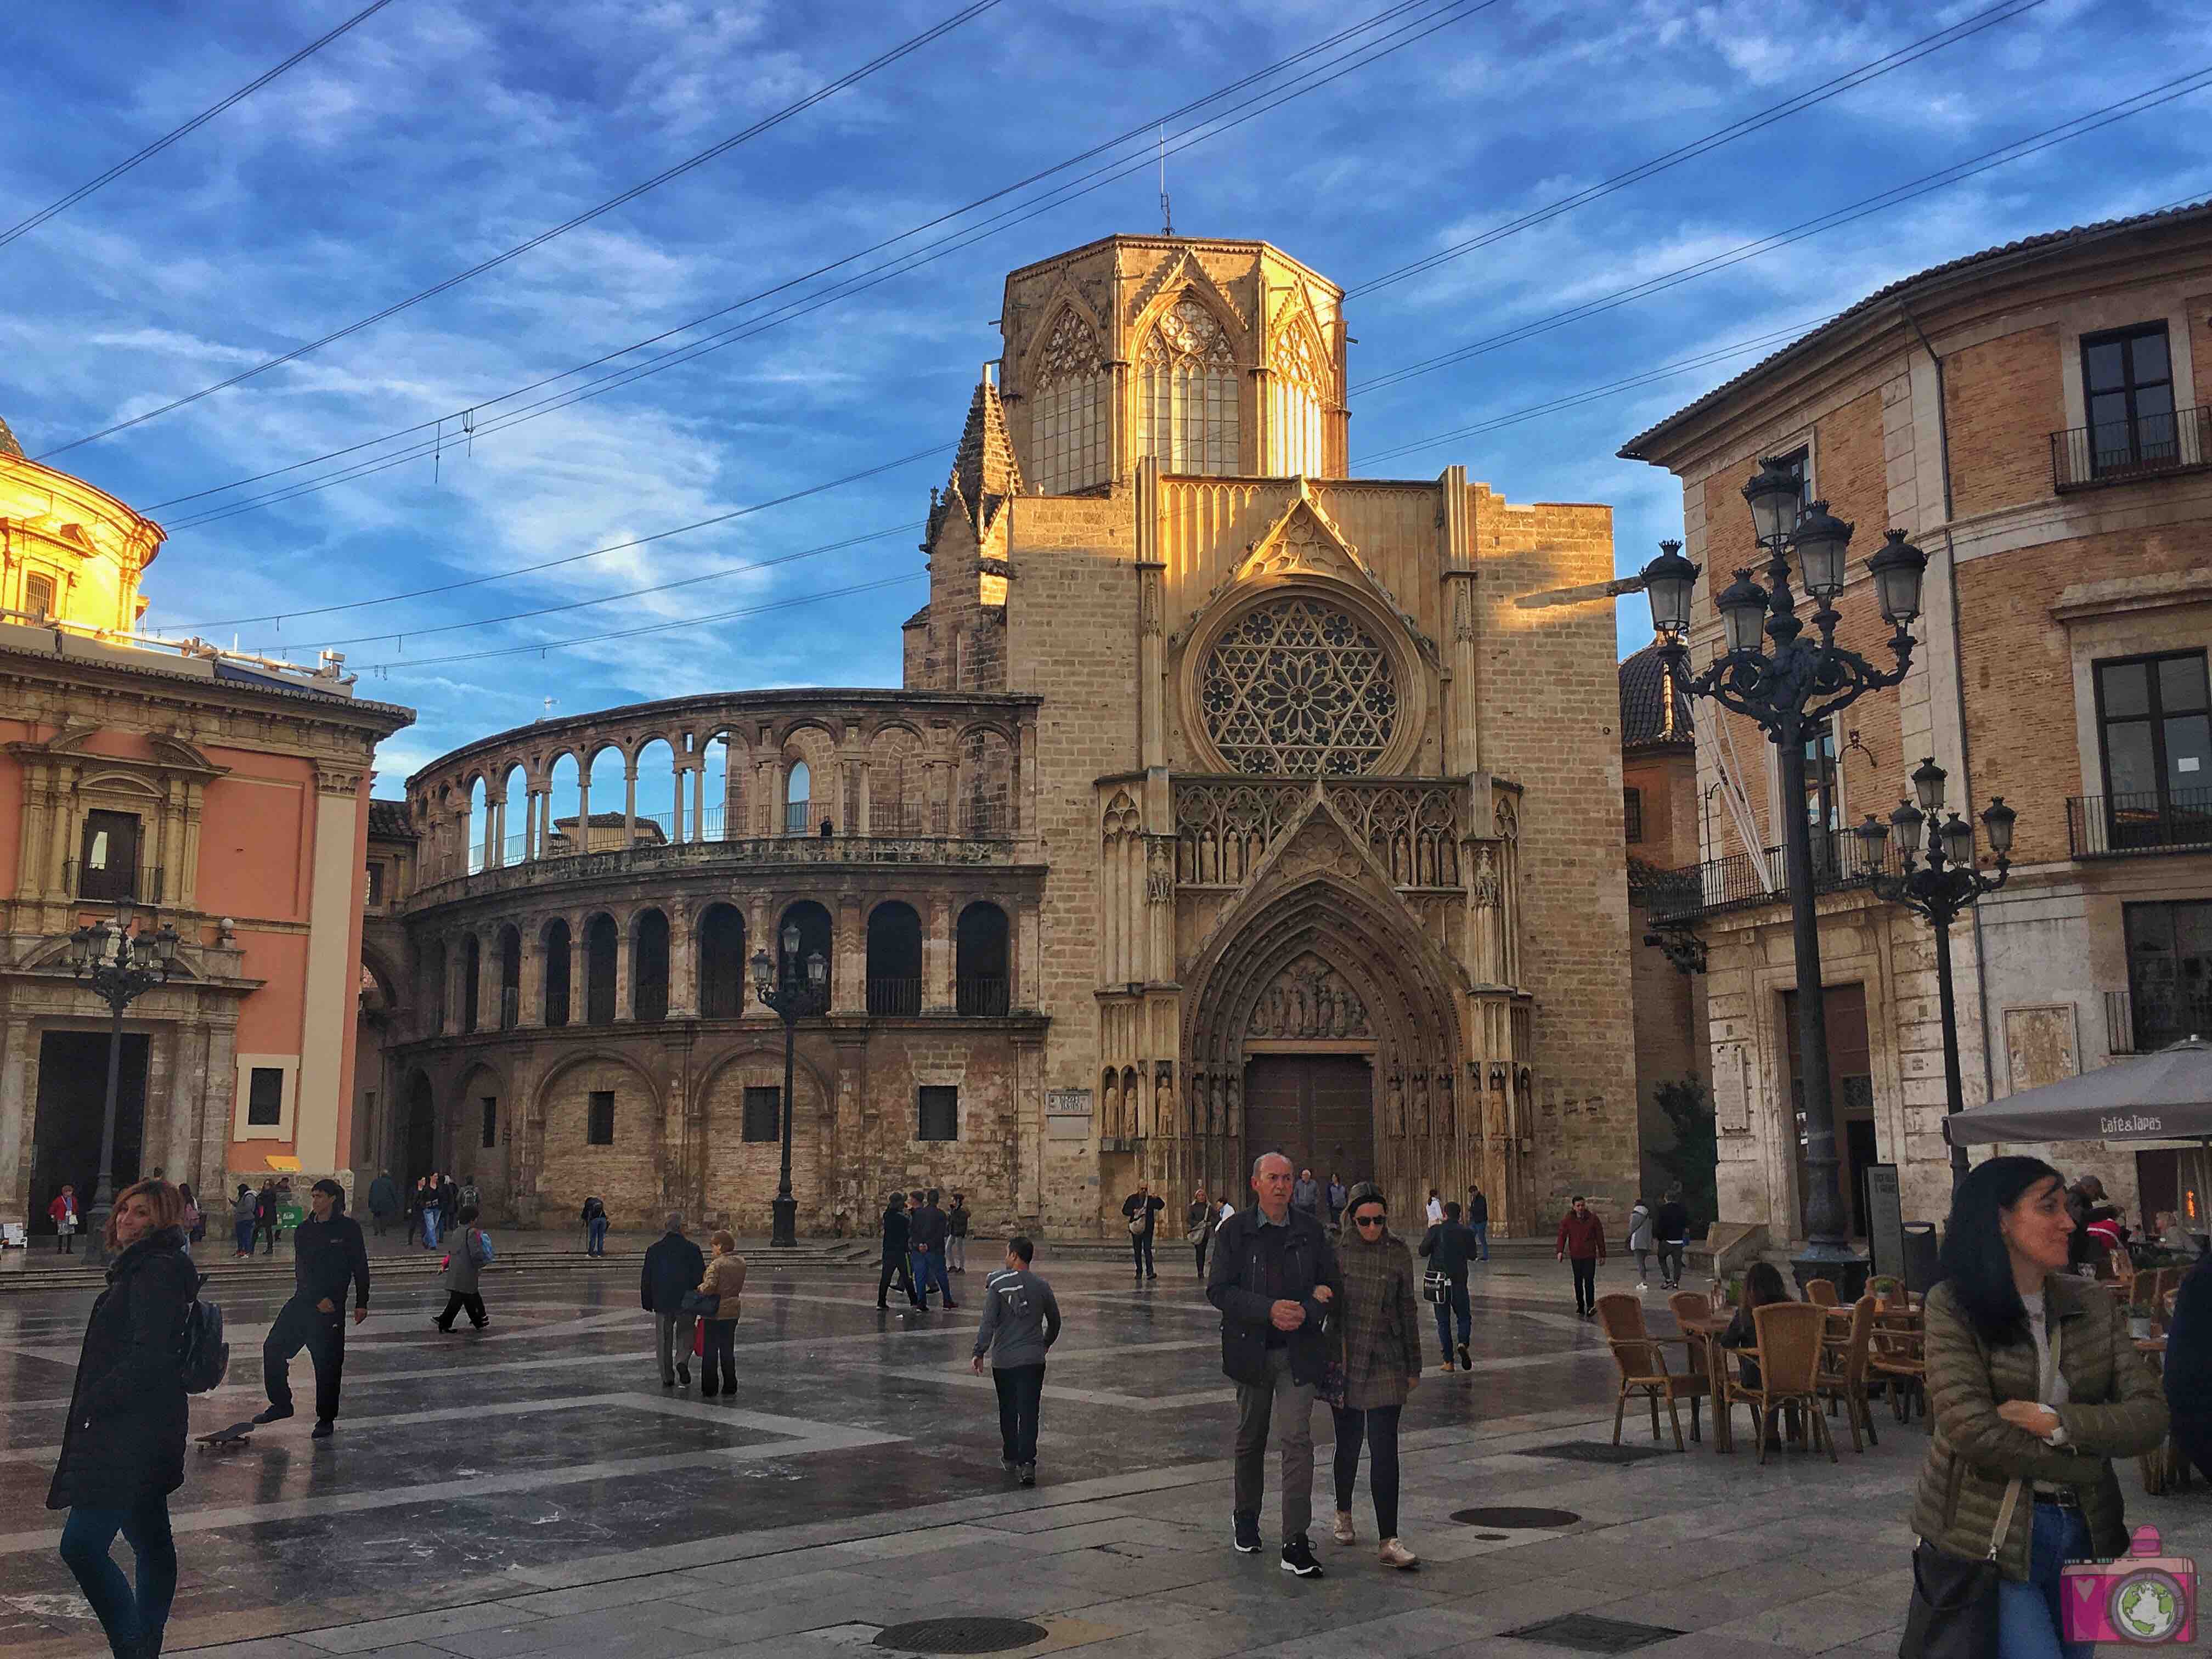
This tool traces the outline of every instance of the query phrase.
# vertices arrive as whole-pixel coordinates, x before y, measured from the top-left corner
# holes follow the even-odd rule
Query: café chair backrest
[[[1817,1385],[1823,1336],[1826,1324],[1825,1311],[1812,1303],[1784,1302],[1766,1304],[1752,1310],[1764,1387],[1771,1394],[1810,1394]]]
[[[1838,1293],[1833,1281],[1823,1279],[1814,1279],[1808,1282],[1806,1288],[1806,1299],[1809,1304],[1825,1308],[1838,1306]]]
[[[1603,1333],[1624,1370],[1639,1376],[1663,1371],[1664,1364],[1656,1356],[1657,1345],[1650,1340],[1639,1298],[1628,1293],[1614,1292],[1597,1297],[1597,1314]]]
[[[1685,1334],[1689,1334],[1688,1321],[1703,1320],[1711,1317],[1714,1312],[1713,1304],[1706,1298],[1692,1292],[1678,1291],[1668,1296],[1668,1306]]]
[[[1850,1322],[1842,1339],[1831,1339],[1830,1357],[1837,1370],[1846,1381],[1863,1381],[1874,1327],[1874,1308],[1871,1296],[1863,1297],[1852,1304]]]

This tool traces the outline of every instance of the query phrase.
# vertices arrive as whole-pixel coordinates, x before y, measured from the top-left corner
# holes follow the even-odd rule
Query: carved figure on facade
[[[1501,890],[1501,879],[1495,858],[1491,848],[1486,845],[1480,851],[1474,878],[1473,891],[1478,907],[1484,909],[1493,908],[1498,902]]]
[[[1170,902],[1174,896],[1176,878],[1172,837],[1153,836],[1146,837],[1146,892],[1148,902],[1156,904]]]
[[[1334,969],[1310,953],[1290,964],[1256,1000],[1246,1025],[1246,1036],[1272,1038],[1316,1039],[1371,1036],[1368,1013],[1362,1000]]]

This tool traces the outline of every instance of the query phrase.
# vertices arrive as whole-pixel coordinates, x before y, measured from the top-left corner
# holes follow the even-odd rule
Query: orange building
[[[0,422],[0,1217],[46,1228],[46,1204],[64,1181],[88,1197],[97,1181],[108,1054],[109,1011],[70,969],[69,935],[86,921],[130,913],[144,927],[167,921],[183,939],[171,978],[132,1003],[125,1024],[114,1172],[119,1183],[155,1170],[191,1183],[211,1210],[236,1182],[296,1170],[298,1184],[330,1173],[351,1185],[353,1089],[371,766],[376,743],[412,721],[411,710],[356,698],[336,658],[313,670],[138,635],[141,580],[165,537],[161,526],[82,480],[32,461]]]

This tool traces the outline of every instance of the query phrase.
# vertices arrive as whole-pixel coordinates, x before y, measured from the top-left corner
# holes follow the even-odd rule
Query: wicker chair
[[[1882,1383],[1889,1395],[1897,1422],[1909,1422],[1916,1398],[1925,1413],[1924,1332],[1916,1319],[1893,1315],[1876,1316],[1870,1332],[1868,1366],[1870,1379]]]
[[[1632,1394],[1642,1394],[1650,1405],[1653,1439],[1660,1438],[1659,1404],[1665,1401],[1678,1452],[1685,1449],[1676,1401],[1687,1398],[1692,1408],[1692,1439],[1699,1439],[1699,1401],[1711,1392],[1708,1377],[1702,1370],[1670,1370],[1662,1340],[1650,1335],[1645,1328],[1641,1301],[1633,1295],[1616,1292],[1598,1297],[1596,1311],[1620,1373],[1613,1443],[1620,1444],[1626,1405]]]
[[[1867,1381],[1874,1314],[1871,1297],[1863,1297],[1853,1304],[1847,1335],[1829,1337],[1824,1344],[1818,1390],[1823,1398],[1843,1406],[1850,1418],[1855,1450],[1863,1452],[1866,1442],[1878,1445],[1869,1404]]]
[[[1837,1290],[1833,1281],[1823,1279],[1813,1279],[1806,1284],[1806,1300],[1809,1304],[1825,1308],[1832,1308],[1839,1305]]]
[[[1752,1408],[1761,1465],[1765,1462],[1772,1414],[1789,1406],[1800,1410],[1814,1447],[1826,1446],[1832,1463],[1838,1456],[1817,1405],[1821,1350],[1826,1322],[1826,1311],[1811,1303],[1780,1302],[1751,1310],[1759,1346],[1754,1354],[1761,1376],[1758,1388],[1745,1385],[1740,1371],[1727,1382],[1727,1397],[1731,1404],[1740,1400]]]

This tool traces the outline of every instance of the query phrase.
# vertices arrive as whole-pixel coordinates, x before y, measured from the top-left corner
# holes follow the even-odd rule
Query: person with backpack
[[[594,1195],[585,1198],[580,1216],[586,1232],[586,1254],[588,1257],[602,1258],[605,1255],[605,1243],[609,1225],[608,1213],[602,1200]]]
[[[187,1327],[199,1279],[186,1252],[181,1195],[167,1182],[148,1179],[127,1188],[116,1200],[105,1233],[112,1259],[106,1285],[91,1310],[46,1508],[69,1510],[58,1549],[119,1659],[155,1659],[177,1587],[177,1563],[167,1497],[182,1485],[189,1418],[180,1334]],[[109,1554],[118,1531],[131,1545],[137,1571],[135,1587]]]
[[[264,1381],[270,1405],[252,1420],[264,1425],[294,1415],[293,1396],[287,1373],[291,1358],[306,1346],[314,1370],[317,1420],[311,1438],[329,1438],[338,1411],[343,1363],[345,1322],[343,1305],[349,1284],[355,1290],[354,1324],[366,1319],[369,1292],[369,1272],[364,1238],[359,1224],[343,1213],[344,1190],[336,1180],[326,1177],[314,1182],[310,1196],[311,1215],[295,1231],[295,1289],[268,1332],[263,1348]]]
[[[445,1310],[431,1322],[441,1333],[451,1333],[455,1316],[465,1310],[474,1329],[483,1330],[489,1323],[478,1284],[482,1268],[494,1261],[494,1250],[488,1234],[476,1225],[478,1215],[477,1206],[464,1203],[458,1212],[459,1234],[450,1243],[442,1283],[448,1297]]]

